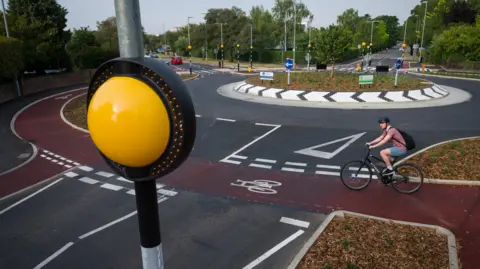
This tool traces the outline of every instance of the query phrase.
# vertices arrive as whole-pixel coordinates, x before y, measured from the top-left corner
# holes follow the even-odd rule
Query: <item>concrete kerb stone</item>
[[[434,179],[424,178],[424,183],[440,184],[453,185],[459,185],[476,186],[480,186],[480,181],[461,180],[447,179]],[[418,151],[404,158],[396,163],[395,166],[406,162],[412,158],[428,150],[441,145],[444,144],[457,141],[464,140],[475,139],[479,139],[480,137],[480,136],[474,136],[472,137],[468,137],[453,139],[445,141],[440,142],[429,146]]]
[[[449,91],[434,83],[429,87],[421,89],[398,91],[357,92],[357,91],[346,92],[334,91],[295,90],[280,89],[268,87],[268,82],[263,86],[250,84],[245,80],[234,85],[234,90],[240,93],[245,94],[263,97],[268,97],[276,99],[299,101],[318,102],[323,103],[327,102],[340,103],[399,103],[422,102],[436,100],[444,98],[450,94]]]
[[[310,248],[315,242],[321,234],[328,226],[333,219],[337,216],[343,218],[347,215],[358,217],[367,218],[388,222],[392,222],[396,224],[413,226],[420,227],[428,229],[432,229],[436,231],[436,233],[447,237],[447,243],[449,259],[449,269],[458,269],[459,267],[457,248],[455,235],[449,230],[440,226],[417,223],[411,222],[401,221],[368,215],[348,211],[340,210],[331,213],[317,229],[304,245],[302,249],[299,251],[290,264],[287,269],[296,269],[299,264]]]

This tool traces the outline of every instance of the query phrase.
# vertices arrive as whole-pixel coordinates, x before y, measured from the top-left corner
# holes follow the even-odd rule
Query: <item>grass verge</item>
[[[195,73],[191,73],[193,74],[181,74],[181,78],[184,80],[196,77],[198,75]]]
[[[398,76],[398,86],[394,87],[394,76],[387,74],[375,74],[373,83],[370,88],[366,85],[359,86],[359,74],[343,73],[336,73],[334,77],[330,79],[330,72],[295,72],[291,74],[291,85],[287,84],[287,73],[275,73],[273,81],[264,81],[263,84],[259,77],[253,77],[248,79],[248,83],[260,86],[264,86],[285,89],[311,90],[328,91],[394,91],[418,89],[426,88],[426,85],[424,84],[425,80],[406,76]]]
[[[75,125],[84,129],[89,129],[87,128],[86,113],[86,94],[76,98],[69,102],[65,107],[63,111],[63,114],[68,121]],[[197,76],[196,74],[181,74],[182,79],[186,79]]]
[[[407,269],[449,269],[448,240],[446,236],[437,234],[435,230],[390,222],[355,216],[345,214],[344,218],[335,216],[326,228],[312,245],[295,269],[359,269],[363,268],[374,269],[384,269],[388,268]]]
[[[460,77],[463,78],[473,78],[480,79],[480,73],[475,73],[457,72],[453,72],[447,71],[445,72],[440,71],[436,72],[432,72],[431,74],[442,76]]]
[[[408,160],[409,163],[413,163],[421,167],[425,178],[438,179],[463,180],[477,181],[480,180],[480,138],[474,138],[472,139],[460,140],[446,143],[427,150],[415,156]]]
[[[202,64],[209,64],[214,65],[218,67],[218,63],[220,60],[211,59],[211,58],[206,60],[203,58],[196,57],[192,57],[192,62],[194,62]],[[283,63],[269,63],[253,62],[253,67],[255,68],[264,67],[269,68],[274,67],[281,68],[283,67]],[[224,67],[231,66],[237,66],[237,61],[235,60],[234,62],[230,62],[229,59],[224,59]],[[240,60],[240,65],[243,66],[249,66],[251,62],[241,61]],[[182,58],[184,62],[188,62],[190,57],[186,56],[188,57],[182,57]],[[163,57],[163,56],[159,58],[166,59],[171,59],[171,57]]]

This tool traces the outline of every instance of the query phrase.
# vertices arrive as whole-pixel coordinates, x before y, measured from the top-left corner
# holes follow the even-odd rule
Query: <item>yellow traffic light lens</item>
[[[145,83],[134,78],[126,77],[112,77],[100,86],[91,99],[88,110],[87,117],[88,128],[92,139],[100,151],[107,157],[113,161],[128,167],[143,167],[151,164],[163,154],[168,144],[170,136],[170,119],[164,104],[158,95]]]

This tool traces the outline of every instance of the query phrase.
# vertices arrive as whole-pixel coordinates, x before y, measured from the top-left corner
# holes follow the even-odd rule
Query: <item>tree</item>
[[[7,79],[13,79],[17,75],[21,73],[24,69],[24,58],[22,52],[22,43],[20,40],[13,38],[8,38],[0,35],[0,81]]]
[[[98,22],[97,20],[97,30],[95,33],[96,39],[100,44],[101,48],[115,52],[119,52],[118,39],[117,29],[116,22],[116,18],[113,16],[105,19],[105,20]]]
[[[398,32],[399,21],[397,17],[395,16],[382,15],[375,18],[375,20],[379,20],[384,22],[386,26],[386,32],[388,35],[388,40],[386,46],[387,47],[393,47],[397,42],[400,38],[399,31]],[[403,39],[403,34],[402,36],[402,41]]]
[[[332,68],[331,77],[333,77],[334,71],[335,63],[342,59],[347,52],[352,43],[351,35],[352,36],[351,31],[343,27],[336,25],[330,25],[327,29],[322,29],[316,33],[315,39],[316,45],[316,51],[319,56],[321,62],[330,62],[333,64]]]
[[[75,66],[81,69],[96,68],[103,62],[112,58],[116,56],[114,52],[109,50],[102,49],[99,42],[97,41],[94,30],[92,31],[86,27],[82,27],[82,28],[74,30],[72,37],[66,47],[68,51]]]
[[[459,26],[454,26],[445,31],[440,35],[436,36],[433,41],[430,49],[433,59],[439,62],[452,62],[475,61],[480,61],[480,28],[475,25],[457,25]]]
[[[8,13],[11,18],[9,22],[9,28],[11,36],[22,40],[24,45],[25,65],[27,70],[34,70],[39,74],[44,73],[45,69],[52,68],[69,67],[70,65],[67,54],[64,48],[70,37],[71,32],[63,30],[66,28],[66,21],[67,10],[53,0],[36,1],[34,0],[9,0],[8,5]]]

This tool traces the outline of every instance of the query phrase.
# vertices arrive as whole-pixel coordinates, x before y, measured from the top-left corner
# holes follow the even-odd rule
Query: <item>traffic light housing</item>
[[[188,50],[191,50],[192,48],[192,46],[190,44],[188,47]]]
[[[222,48],[223,50],[224,46],[223,43],[222,45],[221,43],[220,48]]]
[[[134,59],[116,58],[102,64],[93,75],[87,94],[87,123],[90,135],[101,156],[114,172],[134,181],[144,181],[161,177],[173,171],[187,159],[193,147],[196,133],[196,121],[193,103],[184,82],[175,72],[160,61],[152,58]]]

